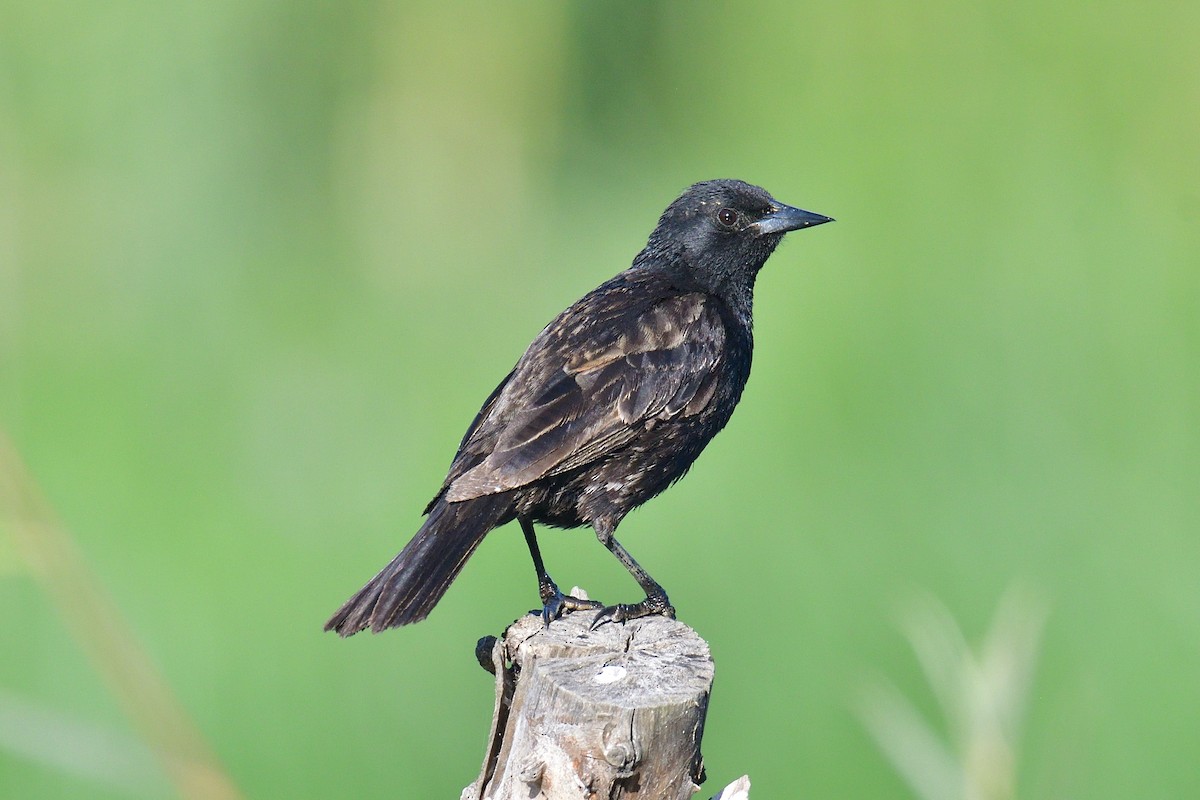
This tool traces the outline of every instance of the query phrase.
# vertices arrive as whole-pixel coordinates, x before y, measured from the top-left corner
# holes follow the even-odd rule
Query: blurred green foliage
[[[907,791],[854,715],[855,697],[873,673],[936,707],[896,625],[896,607],[920,588],[940,598],[975,638],[1014,578],[1036,587],[1050,609],[1018,754],[1019,797],[1199,797],[1200,588],[1200,6],[1168,2],[684,3],[252,3],[6,3],[0,6],[0,417],[47,496],[240,787],[251,797],[454,797],[477,773],[491,708],[491,681],[473,661],[472,646],[535,602],[533,573],[516,527],[492,535],[428,623],[343,643],[319,632],[324,618],[407,540],[477,406],[546,320],[629,262],[666,203],[693,180],[738,176],[839,222],[789,239],[758,281],[756,368],[739,412],[686,480],[625,522],[623,541],[668,589],[682,617],[711,641],[719,672],[704,744],[712,790],[746,771],[763,797],[900,797]],[[0,690],[36,708],[130,740],[133,732],[58,616],[6,545],[0,546]],[[137,797],[128,782],[92,779],[9,747],[0,750],[0,796]],[[543,537],[553,575],[610,601],[636,598],[637,588],[586,530]],[[61,738],[62,761],[87,738]]]

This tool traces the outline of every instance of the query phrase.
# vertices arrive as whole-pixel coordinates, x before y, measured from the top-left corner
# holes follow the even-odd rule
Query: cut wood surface
[[[576,612],[543,627],[540,616],[530,615],[512,624],[500,639],[482,639],[476,656],[496,675],[496,700],[491,731],[480,778],[462,792],[462,800],[577,800],[585,798],[640,798],[644,800],[685,800],[698,791],[704,775],[700,746],[714,669],[707,644],[691,628],[675,620],[655,616],[588,630],[594,612]]]

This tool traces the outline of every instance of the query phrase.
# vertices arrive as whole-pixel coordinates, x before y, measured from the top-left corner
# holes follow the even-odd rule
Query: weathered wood
[[[714,667],[707,644],[691,628],[675,620],[653,617],[587,630],[594,613],[575,612],[544,628],[539,616],[530,615],[512,624],[500,640],[481,639],[479,658],[496,673],[496,702],[492,728],[480,778],[462,792],[462,800],[587,800],[594,798],[640,798],[644,800],[685,800],[698,790],[704,776],[700,747]]]

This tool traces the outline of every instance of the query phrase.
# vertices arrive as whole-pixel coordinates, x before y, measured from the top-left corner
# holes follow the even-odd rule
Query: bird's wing
[[[493,410],[516,371],[515,367],[500,382],[487,398],[464,435],[446,477],[440,490],[429,502],[422,513],[427,515],[431,512],[438,501],[446,492],[451,483],[486,457],[486,450],[479,447],[479,438],[476,433],[492,418]]]
[[[504,408],[494,423],[486,419],[477,426],[477,433],[491,431],[495,443],[488,456],[450,480],[445,498],[452,502],[514,489],[545,476],[578,468],[629,442],[654,421],[695,414],[707,405],[715,390],[725,339],[725,328],[711,298],[697,292],[663,299],[638,315],[606,319],[602,336],[575,327],[557,332],[552,324],[532,347],[526,357],[533,366],[519,364],[509,383],[513,396],[501,396],[492,409]],[[553,353],[557,363],[544,364],[544,355]]]

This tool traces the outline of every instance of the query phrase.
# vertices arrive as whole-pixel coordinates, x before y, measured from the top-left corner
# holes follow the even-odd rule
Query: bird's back
[[[751,332],[720,301],[669,270],[636,267],[620,274],[586,295],[547,325],[485,404],[465,436],[440,494],[452,502],[516,489],[530,517],[573,526],[590,521],[593,513],[623,514],[681,477],[704,446],[729,419],[750,370]],[[554,506],[536,514],[538,505]]]

